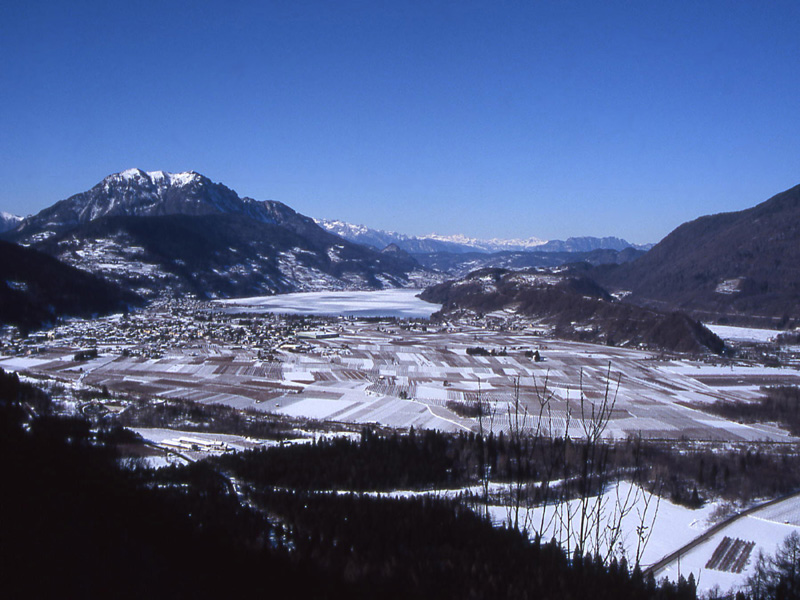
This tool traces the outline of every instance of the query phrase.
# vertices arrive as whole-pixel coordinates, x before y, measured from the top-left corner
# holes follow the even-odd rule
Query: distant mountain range
[[[555,251],[499,252],[489,253],[475,252],[463,253],[439,252],[424,254],[412,254],[413,258],[425,267],[444,273],[451,277],[461,277],[475,270],[490,268],[499,268],[512,270],[543,267],[555,267],[578,263],[584,263],[591,265],[620,264],[634,260],[645,253],[642,250],[629,247],[623,250],[599,249],[588,252],[577,252]]]
[[[796,186],[746,210],[701,217],[678,227],[644,255],[630,263],[614,267],[599,267],[592,276],[603,285],[614,289],[631,291],[630,299],[640,303],[677,307],[697,314],[739,320],[743,317],[760,316],[774,318],[777,325],[800,324],[800,186]]]
[[[536,238],[521,240],[513,239],[509,240],[497,239],[484,240],[461,235],[445,236],[434,234],[422,236],[410,236],[393,232],[368,228],[362,225],[355,225],[341,221],[319,219],[315,221],[326,230],[354,242],[369,245],[379,249],[393,243],[412,254],[423,254],[439,252],[464,253],[531,252],[589,252],[600,249],[607,249],[620,251],[631,247],[642,250],[648,250],[652,245],[635,245],[617,237],[571,237],[564,241],[560,240],[547,241]]]
[[[67,198],[22,221],[17,228],[5,234],[5,238],[40,249],[72,265],[103,276],[143,296],[193,293],[201,297],[238,296],[320,289],[377,289],[386,287],[421,286],[431,281],[431,275],[407,255],[385,253],[345,240],[322,229],[315,222],[279,202],[240,198],[236,192],[195,172],[173,174],[160,171],[148,172],[132,169],[107,177],[91,189]]]

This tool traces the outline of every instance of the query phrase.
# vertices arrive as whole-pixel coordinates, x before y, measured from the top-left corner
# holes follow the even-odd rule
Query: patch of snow
[[[775,330],[743,327],[729,326],[709,324],[705,324],[706,327],[722,339],[725,340],[745,342],[764,343],[772,341],[780,332]]]
[[[49,362],[51,362],[51,359],[41,359],[26,357],[15,357],[11,358],[0,359],[0,368],[7,370],[17,371],[40,366]]]
[[[640,564],[644,567],[649,566],[694,539],[712,525],[709,520],[717,505],[710,502],[700,509],[691,509],[675,504],[664,498],[659,498],[628,482],[624,481],[610,487],[602,496],[590,498],[587,505],[595,514],[600,513],[600,532],[599,549],[602,555],[609,551],[609,544],[613,544],[616,553],[623,553],[632,565],[640,542],[639,531],[651,537],[639,548]],[[524,510],[520,516],[532,534],[540,533],[545,541],[553,538],[566,548],[574,549],[580,525],[581,500],[574,500],[567,503]],[[510,516],[508,506],[492,506],[491,511],[492,519],[497,524],[508,523]],[[592,552],[596,550],[597,541],[594,535],[587,542]]]
[[[293,417],[306,417],[320,419],[325,419],[334,414],[352,407],[356,403],[347,401],[316,398],[307,398],[278,409],[275,411]]]
[[[133,168],[122,171],[115,176],[125,180],[130,180],[139,178],[143,176],[144,172],[137,168]]]
[[[744,278],[738,278],[730,279],[719,282],[715,289],[715,292],[721,294],[726,295],[730,295],[735,294],[741,291],[741,287],[744,281]]]
[[[230,307],[241,306],[250,308],[257,307],[260,311],[283,314],[296,314],[346,316],[393,316],[403,318],[427,318],[440,309],[440,305],[426,302],[417,298],[418,290],[408,289],[391,289],[378,291],[352,292],[305,292],[272,296],[219,300],[218,303]]]

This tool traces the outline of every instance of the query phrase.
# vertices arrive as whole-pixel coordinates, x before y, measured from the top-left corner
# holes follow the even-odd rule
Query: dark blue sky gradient
[[[800,2],[467,2],[192,2],[5,2],[0,16],[0,209],[25,215],[92,186],[108,174],[130,168],[173,171],[196,170],[252,198],[279,200],[310,216],[341,219],[406,233],[464,233],[472,236],[563,238],[574,235],[617,235],[635,242],[657,241],[682,222],[704,214],[746,208],[800,181]]]

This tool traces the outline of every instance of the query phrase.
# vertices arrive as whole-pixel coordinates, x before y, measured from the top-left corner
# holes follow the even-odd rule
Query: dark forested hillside
[[[796,186],[748,210],[701,217],[678,227],[645,255],[630,264],[596,270],[594,277],[604,285],[632,291],[632,299],[642,302],[653,301],[689,310],[710,313],[728,313],[800,319],[800,186]]]
[[[430,287],[421,294],[422,299],[444,305],[442,311],[444,315],[464,308],[482,313],[511,308],[522,314],[537,318],[554,327],[556,335],[565,338],[604,343],[611,345],[647,345],[679,352],[721,352],[725,346],[719,338],[699,323],[682,313],[663,313],[615,300],[601,287],[585,277],[564,276],[532,272],[512,272],[499,269],[488,269],[475,272],[460,281],[452,281]]]
[[[62,316],[90,316],[94,314],[123,310],[127,305],[136,303],[140,300],[135,294],[124,291],[100,278],[65,264],[46,254],[8,242],[0,241],[0,324],[14,324],[25,330],[35,329]]]

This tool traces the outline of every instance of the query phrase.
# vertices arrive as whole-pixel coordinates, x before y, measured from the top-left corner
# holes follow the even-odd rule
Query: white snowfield
[[[676,581],[680,575],[688,577],[689,572],[693,573],[698,584],[698,592],[707,592],[717,588],[722,591],[739,589],[745,585],[747,577],[753,573],[758,552],[762,552],[766,555],[772,555],[787,536],[794,531],[800,531],[800,497],[795,496],[735,520],[659,570],[655,574],[657,578],[666,577]],[[723,546],[724,539],[739,540],[750,547],[748,552],[742,552],[743,568],[740,573],[719,569],[720,565],[713,565],[712,558]]]
[[[626,481],[611,486],[601,497],[591,497],[586,504],[589,513],[600,518],[590,518],[586,524],[593,532],[586,537],[585,550],[593,553],[599,551],[601,556],[625,556],[632,567],[638,556],[640,564],[644,569],[694,539],[710,526],[709,518],[719,504],[711,503],[696,511],[670,502]],[[520,525],[525,525],[532,536],[539,534],[544,542],[554,538],[563,547],[573,552],[579,537],[581,500],[574,500],[564,504],[523,510],[518,518]],[[492,506],[490,513],[495,524],[514,524],[514,511],[505,506]]]
[[[0,357],[0,368],[3,368],[4,370],[19,371],[31,369],[44,365],[52,361],[52,359],[42,359],[30,357],[16,357],[10,358],[4,357]]]
[[[187,184],[200,177],[196,172],[190,172],[172,173],[161,171],[156,171],[144,172],[136,168],[132,168],[111,176],[128,181],[135,180],[145,175],[155,182],[173,186],[182,186]]]
[[[427,318],[440,309],[441,305],[426,302],[416,297],[421,290],[409,289],[392,289],[368,292],[303,292],[279,295],[222,300],[216,302],[227,307],[245,307],[249,310],[254,309],[263,312],[282,314],[300,314],[324,316],[382,316],[404,318]]]
[[[741,342],[763,343],[771,341],[781,332],[776,330],[719,325],[709,324],[704,325],[724,341]]]
[[[585,504],[589,514],[600,515],[599,520],[591,517],[585,523],[592,531],[585,537],[585,549],[607,558],[624,556],[632,566],[638,558],[641,568],[646,569],[691,543],[721,521],[714,515],[722,503],[718,501],[709,503],[699,509],[690,509],[658,497],[627,481],[610,486],[602,496],[589,498]],[[717,588],[721,591],[736,590],[742,587],[753,570],[758,552],[771,555],[790,532],[800,530],[800,498],[790,498],[732,522],[654,573],[658,581],[665,577],[675,581],[692,573],[698,585],[699,595]],[[494,525],[514,525],[515,519],[533,537],[539,534],[544,542],[554,539],[569,552],[574,551],[579,537],[581,500],[574,500],[565,504],[527,509],[522,507],[517,515],[510,506],[490,504],[489,513]],[[742,571],[738,573],[706,567],[725,538],[741,540],[741,546],[748,547]],[[384,495],[399,497],[426,495],[453,497],[466,492],[480,499],[484,491],[479,485],[466,488],[422,492],[398,491]],[[490,483],[489,497],[511,492],[509,484]]]

